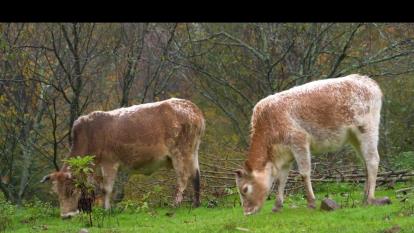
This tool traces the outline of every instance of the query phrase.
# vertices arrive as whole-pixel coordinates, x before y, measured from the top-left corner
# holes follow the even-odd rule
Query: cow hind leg
[[[372,129],[365,132],[358,132],[353,134],[351,138],[351,143],[354,147],[356,151],[363,159],[367,176],[365,184],[364,193],[364,204],[384,204],[389,203],[389,198],[380,199],[376,199],[375,196],[376,181],[380,159],[379,154],[377,149],[378,135],[376,130]]]
[[[118,170],[116,178],[114,184],[112,196],[112,201],[116,203],[121,202],[124,197],[125,193],[124,185],[128,180],[129,176],[128,172],[124,169],[119,169],[121,170]]]
[[[367,176],[365,188],[365,195],[364,195],[366,203],[370,204],[374,204],[376,203],[375,194],[376,182],[378,170],[379,162],[379,157],[377,149],[373,147],[367,146],[366,148],[362,149],[363,152],[366,169]]]
[[[177,167],[182,167],[177,170],[176,168],[177,180],[177,187],[175,197],[174,205],[177,207],[180,205],[183,199],[183,194],[188,185],[188,182],[190,178],[192,178],[194,190],[193,205],[195,207],[199,207],[200,205],[200,174],[199,169],[189,169],[184,167],[186,166],[182,166],[178,165]]]
[[[178,207],[181,203],[183,199],[183,194],[187,186],[189,175],[185,174],[185,172],[179,171],[177,173],[177,185],[175,197],[174,204],[175,207]]]
[[[174,154],[171,159],[175,172],[176,170],[177,180],[177,184],[174,203],[174,206],[177,207],[180,205],[183,199],[183,195],[184,191],[187,187],[188,181],[192,174],[190,169],[188,167],[186,161],[186,157],[184,156],[180,153],[174,153]]]
[[[172,164],[176,172],[177,178],[177,186],[174,203],[175,207],[179,206],[183,199],[183,194],[188,184],[188,180],[191,179],[193,184],[194,191],[193,202],[194,207],[200,207],[200,173],[198,161],[198,150],[200,141],[196,139],[195,144],[190,146],[187,141],[186,146],[179,149],[175,149],[172,153],[171,158]]]

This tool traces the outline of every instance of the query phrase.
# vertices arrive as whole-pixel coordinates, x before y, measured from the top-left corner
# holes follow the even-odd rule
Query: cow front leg
[[[116,179],[116,177],[119,165],[118,163],[114,163],[112,164],[106,164],[101,166],[103,178],[104,201],[104,206],[102,206],[106,209],[110,209],[111,208],[111,204],[110,202],[114,184]]]
[[[308,146],[301,148],[299,148],[293,151],[294,156],[297,162],[300,175],[302,176],[306,193],[308,208],[315,209],[316,207],[315,201],[315,197],[312,186],[311,181],[311,164],[310,151]]]
[[[313,190],[311,182],[311,176],[310,172],[306,172],[301,174],[302,175],[305,187],[306,195],[307,196],[308,208],[315,209],[316,207],[315,201],[316,199]]]
[[[291,163],[290,163],[283,166],[282,167],[279,171],[278,178],[278,187],[276,199],[274,206],[272,209],[273,212],[277,212],[281,210],[283,206],[284,198],[284,192],[290,169],[291,165]]]

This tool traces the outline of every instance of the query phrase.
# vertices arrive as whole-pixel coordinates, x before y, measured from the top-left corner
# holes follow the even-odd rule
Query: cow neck
[[[267,142],[264,136],[264,134],[256,131],[252,135],[251,142],[246,163],[245,163],[247,170],[258,171],[263,171],[265,168],[266,164],[269,160],[268,153],[268,147]]]

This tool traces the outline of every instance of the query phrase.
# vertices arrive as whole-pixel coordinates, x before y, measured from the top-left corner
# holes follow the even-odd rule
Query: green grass
[[[377,197],[386,196],[390,197],[393,203],[387,206],[361,206],[361,199],[362,186],[332,185],[317,186],[318,210],[310,210],[306,208],[306,202],[302,194],[287,197],[283,211],[275,214],[271,212],[273,200],[267,201],[261,212],[253,216],[245,217],[240,206],[232,207],[233,200],[236,196],[229,197],[227,201],[218,200],[227,203],[215,208],[202,207],[195,209],[184,207],[176,209],[161,208],[145,212],[135,213],[117,213],[108,218],[108,213],[99,212],[101,217],[94,221],[95,226],[87,229],[92,233],[97,232],[107,233],[114,232],[205,232],[209,233],[216,232],[314,232],[322,233],[327,232],[331,233],[338,232],[344,233],[351,232],[378,233],[397,225],[402,230],[394,232],[414,232],[414,201],[409,198],[408,202],[401,203],[393,190],[377,189]],[[39,215],[33,218],[36,213],[30,212],[30,208],[17,210],[14,217],[12,226],[7,232],[79,232],[79,229],[85,227],[86,217],[78,217],[68,220],[62,220],[58,218],[58,212],[56,208],[47,216]],[[338,203],[348,207],[332,212],[319,211],[319,205],[324,196],[328,191]],[[343,193],[349,193],[348,197]],[[96,224],[101,224],[100,228]]]

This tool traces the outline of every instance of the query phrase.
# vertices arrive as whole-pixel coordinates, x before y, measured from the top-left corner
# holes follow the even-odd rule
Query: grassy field
[[[338,184],[317,187],[318,210],[308,210],[303,195],[299,194],[287,197],[284,209],[278,213],[271,213],[273,200],[267,201],[261,212],[253,216],[245,217],[240,206],[232,204],[237,197],[236,195],[229,197],[225,200],[219,200],[219,205],[214,208],[207,208],[205,202],[203,207],[196,209],[185,207],[175,209],[161,208],[138,212],[124,211],[110,214],[102,211],[95,212],[94,227],[87,228],[91,233],[96,232],[108,233],[113,232],[206,232],[210,233],[215,232],[307,232],[329,233],[338,232],[344,233],[349,232],[382,232],[386,233],[407,232],[414,232],[414,204],[412,195],[408,195],[408,201],[401,203],[394,190],[378,189],[377,196],[389,196],[393,203],[387,206],[361,206],[361,186],[354,186]],[[85,227],[87,220],[86,216],[78,217],[68,220],[59,220],[57,208],[39,207],[35,206],[16,210],[7,232],[76,232]],[[319,210],[319,205],[325,194],[329,192],[332,198],[345,207],[332,213]],[[405,184],[396,188],[401,188],[409,185]]]

